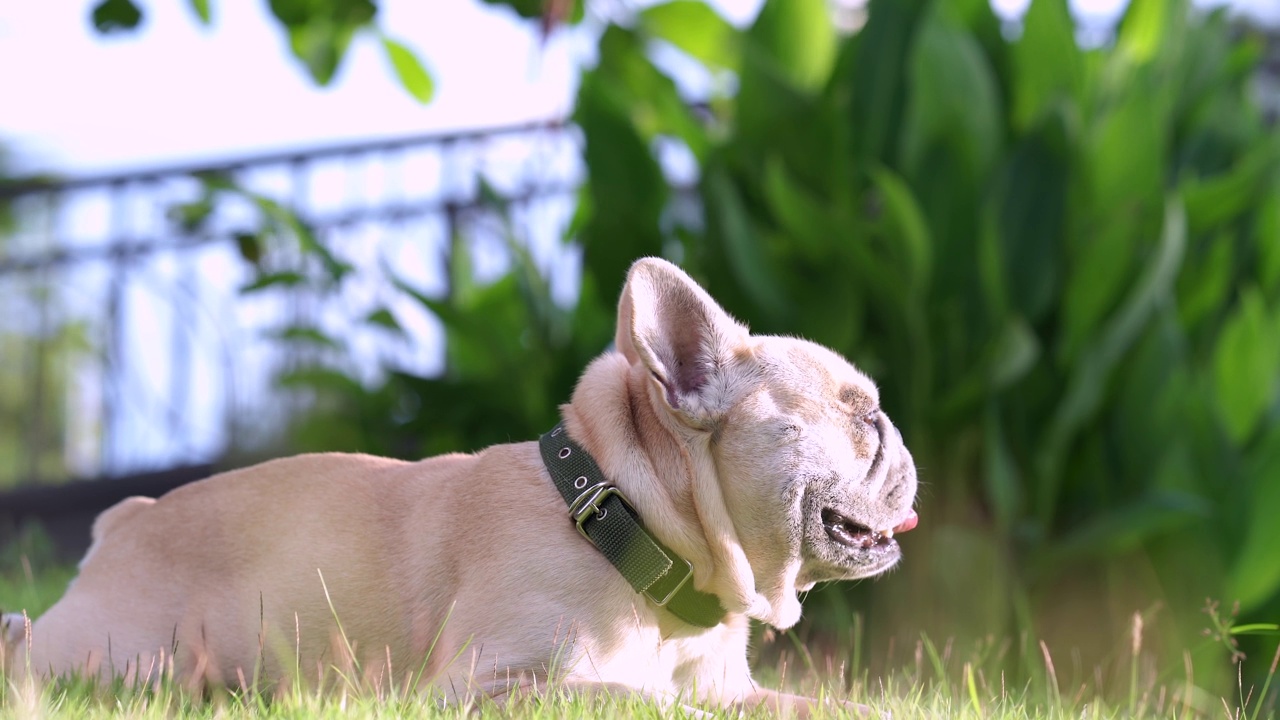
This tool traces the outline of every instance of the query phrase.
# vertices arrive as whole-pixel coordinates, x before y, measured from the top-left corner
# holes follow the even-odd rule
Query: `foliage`
[[[387,34],[378,22],[378,0],[266,0],[271,14],[286,36],[292,54],[304,67],[314,82],[328,85],[336,75],[352,41],[358,35],[372,36],[377,40],[402,87],[419,102],[428,104],[434,95],[434,80],[416,53],[402,42]],[[544,35],[561,24],[580,22],[584,14],[584,0],[485,0],[488,4],[505,5],[523,17],[541,19]],[[101,34],[118,34],[136,31],[145,23],[145,11],[133,0],[97,0],[89,12],[91,24]],[[187,0],[191,11],[202,25],[211,26],[215,20],[212,0]]]
[[[71,474],[68,449],[71,443],[68,418],[75,406],[66,401],[75,394],[75,365],[91,353],[87,329],[82,322],[58,318],[56,294],[45,284],[35,284],[9,300],[14,312],[28,313],[40,321],[19,325],[19,329],[0,329],[0,489],[6,489],[24,481],[65,478]],[[22,325],[36,326],[35,332],[28,333]]]
[[[1108,47],[1079,49],[1065,1],[1033,1],[1018,38],[1007,41],[986,2],[872,1],[864,29],[837,43],[824,2],[769,2],[735,44],[740,64],[737,95],[715,103],[718,125],[701,131],[674,112],[645,127],[643,107],[676,107],[654,96],[670,87],[649,82],[644,95],[618,98],[620,83],[584,81],[578,107],[601,105],[607,84],[614,113],[605,120],[581,112],[593,197],[645,198],[651,173],[622,173],[592,161],[590,146],[650,145],[657,135],[685,141],[700,161],[702,225],[677,229],[685,265],[755,331],[804,334],[853,358],[881,383],[885,407],[902,427],[929,486],[921,515],[942,535],[948,527],[994,529],[995,557],[976,561],[936,547],[925,576],[955,562],[981,576],[993,560],[1014,594],[1013,616],[1059,601],[1064,578],[1110,568],[1112,590],[1133,585],[1133,564],[1153,564],[1143,595],[1155,590],[1179,611],[1220,589],[1248,610],[1280,613],[1280,404],[1280,285],[1274,256],[1280,251],[1280,136],[1267,127],[1247,88],[1262,51],[1257,37],[1234,38],[1224,13],[1193,15],[1184,2],[1133,1]],[[613,279],[629,256],[663,252],[663,217],[645,227],[630,227],[631,246],[611,224],[608,239],[583,231],[588,274]],[[602,40],[597,79],[645,59],[640,49],[672,34],[646,23],[624,43]],[[688,48],[682,33],[669,42]]]

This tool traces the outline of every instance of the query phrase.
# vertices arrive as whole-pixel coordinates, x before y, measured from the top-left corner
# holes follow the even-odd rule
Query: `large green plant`
[[[602,286],[615,286],[628,259],[680,238],[682,259],[728,307],[759,331],[803,334],[852,357],[876,377],[922,468],[924,523],[936,529],[904,587],[949,595],[958,611],[942,617],[1022,617],[1021,629],[1051,630],[1060,620],[1106,623],[1107,612],[1084,604],[1163,598],[1173,605],[1175,625],[1199,625],[1189,602],[1220,594],[1252,610],[1280,615],[1280,409],[1275,399],[1280,365],[1280,145],[1248,91],[1262,48],[1257,38],[1236,36],[1223,13],[1198,15],[1181,2],[1133,1],[1108,46],[1081,50],[1064,0],[1035,0],[1011,41],[985,1],[871,0],[865,28],[839,38],[824,0],[772,0],[747,30],[738,33],[695,0],[675,0],[644,10],[635,28],[611,27],[600,42],[600,65],[583,80],[576,117],[586,136],[592,214],[582,231],[588,273]],[[676,46],[717,72],[734,72],[738,92],[712,101],[712,124],[698,123],[645,52],[654,41]],[[700,222],[674,228],[652,148],[659,138],[684,143],[699,162]],[[966,599],[984,591],[1010,598],[1006,616],[993,601]]]

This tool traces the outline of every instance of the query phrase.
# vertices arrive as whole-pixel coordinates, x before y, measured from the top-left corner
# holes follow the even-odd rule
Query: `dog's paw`
[[[0,612],[0,647],[14,647],[19,644],[25,632],[27,621],[24,614],[16,613],[6,613]]]

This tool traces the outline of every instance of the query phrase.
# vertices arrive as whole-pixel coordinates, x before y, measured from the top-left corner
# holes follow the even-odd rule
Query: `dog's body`
[[[637,593],[601,553],[577,532],[533,442],[495,446],[474,455],[447,455],[412,463],[355,455],[311,455],[269,462],[180,488],[157,500],[131,498],[106,511],[95,524],[92,545],[65,597],[24,632],[19,616],[6,616],[10,667],[43,674],[80,672],[145,680],[168,670],[189,683],[246,684],[259,679],[314,682],[334,665],[380,683],[433,685],[455,699],[553,683],[584,689],[622,690],[722,704],[785,700],[752,684],[746,656],[749,616],[785,629],[800,618],[798,592],[821,580],[866,577],[888,569],[900,556],[891,532],[914,526],[915,469],[901,439],[879,408],[874,385],[835,353],[797,339],[749,336],[675,266],[644,259],[631,270],[619,309],[617,348],[589,365],[564,412],[569,435],[592,455],[607,478],[629,498],[652,535],[692,564],[694,587],[717,596],[728,612],[722,623],[710,629],[691,626]]]

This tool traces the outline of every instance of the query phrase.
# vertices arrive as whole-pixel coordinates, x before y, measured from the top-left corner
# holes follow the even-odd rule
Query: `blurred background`
[[[801,335],[839,350],[875,378],[921,469],[920,528],[904,538],[905,563],[883,580],[814,590],[792,644],[761,634],[761,662],[795,651],[813,666],[830,647],[853,653],[852,671],[928,661],[947,671],[965,666],[1015,682],[1053,654],[1060,687],[1151,687],[1181,679],[1215,693],[1267,672],[1277,638],[1258,623],[1280,622],[1280,0],[1073,0],[665,0],[268,0],[110,0],[78,3],[8,3],[0,19],[0,543],[28,548],[33,532],[50,536],[63,561],[83,550],[91,516],[116,500],[278,455],[317,450],[361,451],[408,458],[533,438],[553,425],[583,366],[611,342],[615,300],[632,259],[659,254],[680,263],[753,332]]]

